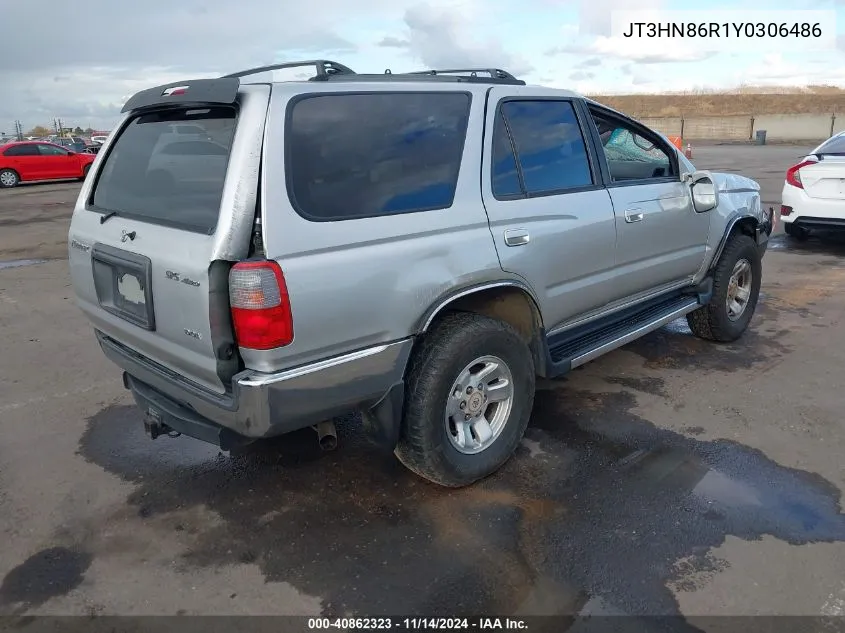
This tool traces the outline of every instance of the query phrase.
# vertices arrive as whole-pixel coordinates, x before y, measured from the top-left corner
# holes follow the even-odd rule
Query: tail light
[[[783,205],[781,205],[781,209],[780,214],[781,217],[789,216],[792,212],[793,210],[791,206]]]
[[[805,166],[815,164],[815,161],[804,161],[789,168],[786,173],[786,183],[792,186],[803,189],[803,185],[801,181],[799,170]]]
[[[275,261],[243,261],[232,266],[229,277],[229,291],[233,325],[237,342],[240,347],[259,350],[266,350],[289,345],[293,339],[293,323],[286,283],[281,269]]]

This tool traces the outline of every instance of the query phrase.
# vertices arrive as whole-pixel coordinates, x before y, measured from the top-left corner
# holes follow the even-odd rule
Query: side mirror
[[[684,179],[688,181],[690,186],[694,210],[698,213],[703,213],[712,210],[718,206],[719,199],[718,190],[712,175],[707,171],[697,171],[692,174],[686,174]]]

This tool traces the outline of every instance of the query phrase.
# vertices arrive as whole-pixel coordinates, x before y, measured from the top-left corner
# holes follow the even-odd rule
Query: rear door
[[[531,285],[541,304],[545,323],[551,329],[606,304],[614,298],[613,268],[615,259],[616,231],[614,211],[607,191],[602,184],[595,156],[583,133],[585,123],[574,100],[560,97],[551,90],[545,98],[535,87],[524,98],[519,88],[492,88],[488,100],[484,161],[482,172],[482,195],[502,269],[521,275]]]
[[[256,208],[260,151],[270,87],[248,86],[238,89],[237,80],[205,80],[191,83],[186,89],[213,101],[179,107],[159,107],[159,101],[167,101],[168,90],[151,91],[141,102],[147,108],[129,114],[94,162],[94,177],[87,179],[78,199],[69,235],[71,278],[82,308],[97,329],[118,342],[206,389],[224,394],[237,365],[228,304],[228,273],[231,262],[247,257]],[[186,122],[206,130],[215,140],[214,153],[224,147],[228,160],[207,160],[200,147],[162,159],[163,137],[172,136],[171,125]],[[197,178],[196,160],[202,164],[202,178]]]
[[[4,158],[6,163],[18,173],[21,179],[25,181],[36,180],[43,177],[41,174],[43,170],[41,164],[41,159],[36,144],[32,143],[24,143],[11,146],[4,151]]]

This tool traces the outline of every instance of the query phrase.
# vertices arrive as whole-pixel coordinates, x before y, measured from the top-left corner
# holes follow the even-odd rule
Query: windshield
[[[230,150],[236,123],[235,111],[230,108],[208,108],[200,110],[182,110],[152,113],[136,117],[126,126],[109,151],[94,190],[93,201],[94,210],[103,213],[111,212],[204,233],[212,234],[216,226]],[[175,131],[173,123],[186,123],[198,134],[187,137]]]

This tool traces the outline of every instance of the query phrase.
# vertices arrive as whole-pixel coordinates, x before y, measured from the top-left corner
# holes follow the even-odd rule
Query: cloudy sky
[[[0,42],[0,132],[12,133],[15,118],[27,129],[60,117],[69,125],[109,129],[125,99],[137,90],[179,79],[205,77],[278,61],[314,58],[335,59],[360,72],[402,71],[453,66],[498,66],[532,83],[569,88],[586,94],[649,92],[737,86],[741,84],[804,85],[811,83],[845,84],[845,0],[753,0],[741,3],[744,10],[784,9],[835,10],[839,19],[823,27],[839,35],[840,49],[787,50],[775,40],[761,39],[727,50],[715,40],[700,45],[662,40],[633,42],[612,34],[612,12],[628,8],[683,10],[703,6],[690,0],[386,0],[302,2],[295,0],[146,0],[140,4],[115,0],[87,0],[81,4],[52,0],[0,0],[3,7]],[[736,6],[736,1],[715,0],[705,5],[716,23],[724,21],[720,13]]]

